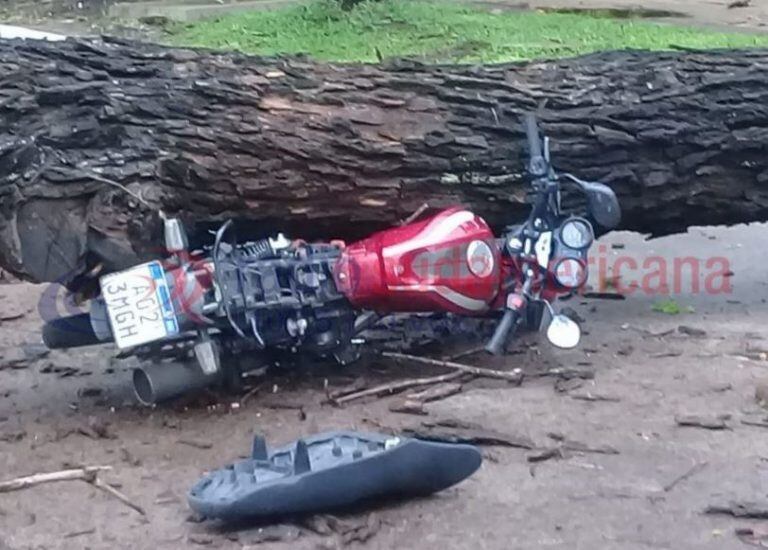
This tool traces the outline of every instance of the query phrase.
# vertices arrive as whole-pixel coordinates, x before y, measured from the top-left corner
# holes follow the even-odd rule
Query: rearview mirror
[[[570,349],[576,347],[580,341],[581,333],[579,325],[568,317],[561,314],[553,316],[546,333],[547,338],[554,346],[565,349]]]
[[[604,184],[596,182],[582,182],[582,188],[587,197],[589,212],[593,219],[601,226],[606,229],[613,229],[618,226],[621,218],[621,212],[617,197],[611,188]]]

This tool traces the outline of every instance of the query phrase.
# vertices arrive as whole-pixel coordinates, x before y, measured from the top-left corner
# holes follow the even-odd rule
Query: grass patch
[[[652,309],[655,312],[671,315],[677,315],[683,313],[692,313],[696,310],[690,306],[682,306],[673,299],[657,302],[653,304]]]
[[[431,62],[494,62],[570,56],[604,50],[631,48],[661,50],[677,46],[692,48],[730,48],[768,46],[768,35],[717,32],[701,29],[664,25],[629,19],[625,20],[574,14],[512,11],[497,13],[452,3],[438,3],[425,0],[383,0],[379,2],[364,2],[351,11],[342,11],[333,0],[320,0],[305,6],[297,6],[275,11],[260,11],[236,14],[170,29],[170,41],[175,44],[233,50],[262,55],[305,53],[320,60],[355,62],[376,62],[380,58],[409,57]]]

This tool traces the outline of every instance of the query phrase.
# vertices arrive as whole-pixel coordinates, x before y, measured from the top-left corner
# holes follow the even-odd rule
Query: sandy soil
[[[768,244],[766,225],[720,229],[692,229],[688,234],[644,242],[638,235],[618,233],[608,236],[594,252],[610,266],[619,258],[663,257],[673,266],[673,257],[724,258],[733,272],[730,293],[692,292],[689,278],[684,276],[676,302],[695,311],[672,315],[651,311],[658,298],[639,290],[624,301],[573,299],[569,303],[584,319],[585,338],[578,350],[557,352],[531,334],[520,343],[521,352],[499,361],[476,355],[462,360],[482,366],[533,371],[545,365],[594,369],[596,379],[565,385],[551,377],[527,379],[520,388],[485,380],[468,383],[460,394],[428,405],[429,419],[460,418],[509,434],[529,436],[540,447],[553,446],[552,431],[593,447],[612,446],[618,454],[570,452],[565,457],[532,464],[526,458],[535,451],[501,447],[485,448],[486,458],[480,472],[460,485],[428,499],[383,504],[372,512],[381,526],[365,548],[453,549],[560,548],[707,548],[719,550],[744,547],[733,531],[753,522],[703,513],[706,506],[736,500],[765,502],[768,467],[768,429],[742,423],[766,417],[753,396],[759,381],[768,377],[768,362],[760,350],[768,350],[765,265],[754,263]],[[150,409],[135,407],[129,388],[127,366],[114,360],[110,347],[67,353],[56,352],[13,369],[21,345],[38,343],[40,286],[0,285],[3,316],[23,315],[0,326],[0,477],[4,478],[86,464],[108,464],[115,468],[103,477],[148,510],[146,518],[84,483],[69,482],[0,495],[0,548],[176,549],[193,547],[242,548],[257,545],[264,548],[334,548],[342,545],[337,536],[322,536],[288,525],[230,532],[194,520],[185,504],[185,492],[204,471],[247,453],[251,436],[259,432],[276,444],[319,430],[348,428],[395,429],[420,422],[422,418],[387,411],[392,398],[351,403],[344,409],[323,405],[325,378],[333,388],[363,375],[369,383],[426,372],[380,359],[345,369],[327,368],[269,379],[265,390],[237,409],[229,396]],[[715,430],[677,426],[676,415],[725,415],[727,429]],[[470,345],[450,339],[427,351],[439,356]],[[282,403],[303,405],[304,412],[274,407],[273,384]],[[345,520],[350,522],[365,520],[370,510],[355,510]],[[641,273],[624,270],[621,280],[629,285]],[[706,331],[699,335],[680,332],[681,325]],[[710,271],[702,267],[702,282]]]

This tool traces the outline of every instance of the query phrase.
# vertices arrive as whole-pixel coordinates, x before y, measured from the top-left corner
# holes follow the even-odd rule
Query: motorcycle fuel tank
[[[379,312],[400,311],[445,311],[463,314],[479,314],[487,311],[499,292],[501,278],[500,249],[491,230],[483,219],[462,207],[453,207],[425,219],[377,233],[346,248],[336,266],[335,275],[337,286],[354,306]]]

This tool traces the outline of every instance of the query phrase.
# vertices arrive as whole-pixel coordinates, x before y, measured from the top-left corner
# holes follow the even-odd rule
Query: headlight
[[[578,218],[567,220],[560,228],[560,236],[563,243],[570,248],[580,250],[587,248],[591,245],[594,239],[592,229],[589,223],[585,220]]]
[[[577,288],[586,282],[587,274],[587,270],[583,263],[578,260],[570,258],[562,259],[556,266],[554,273],[557,282],[564,287],[569,288]]]

